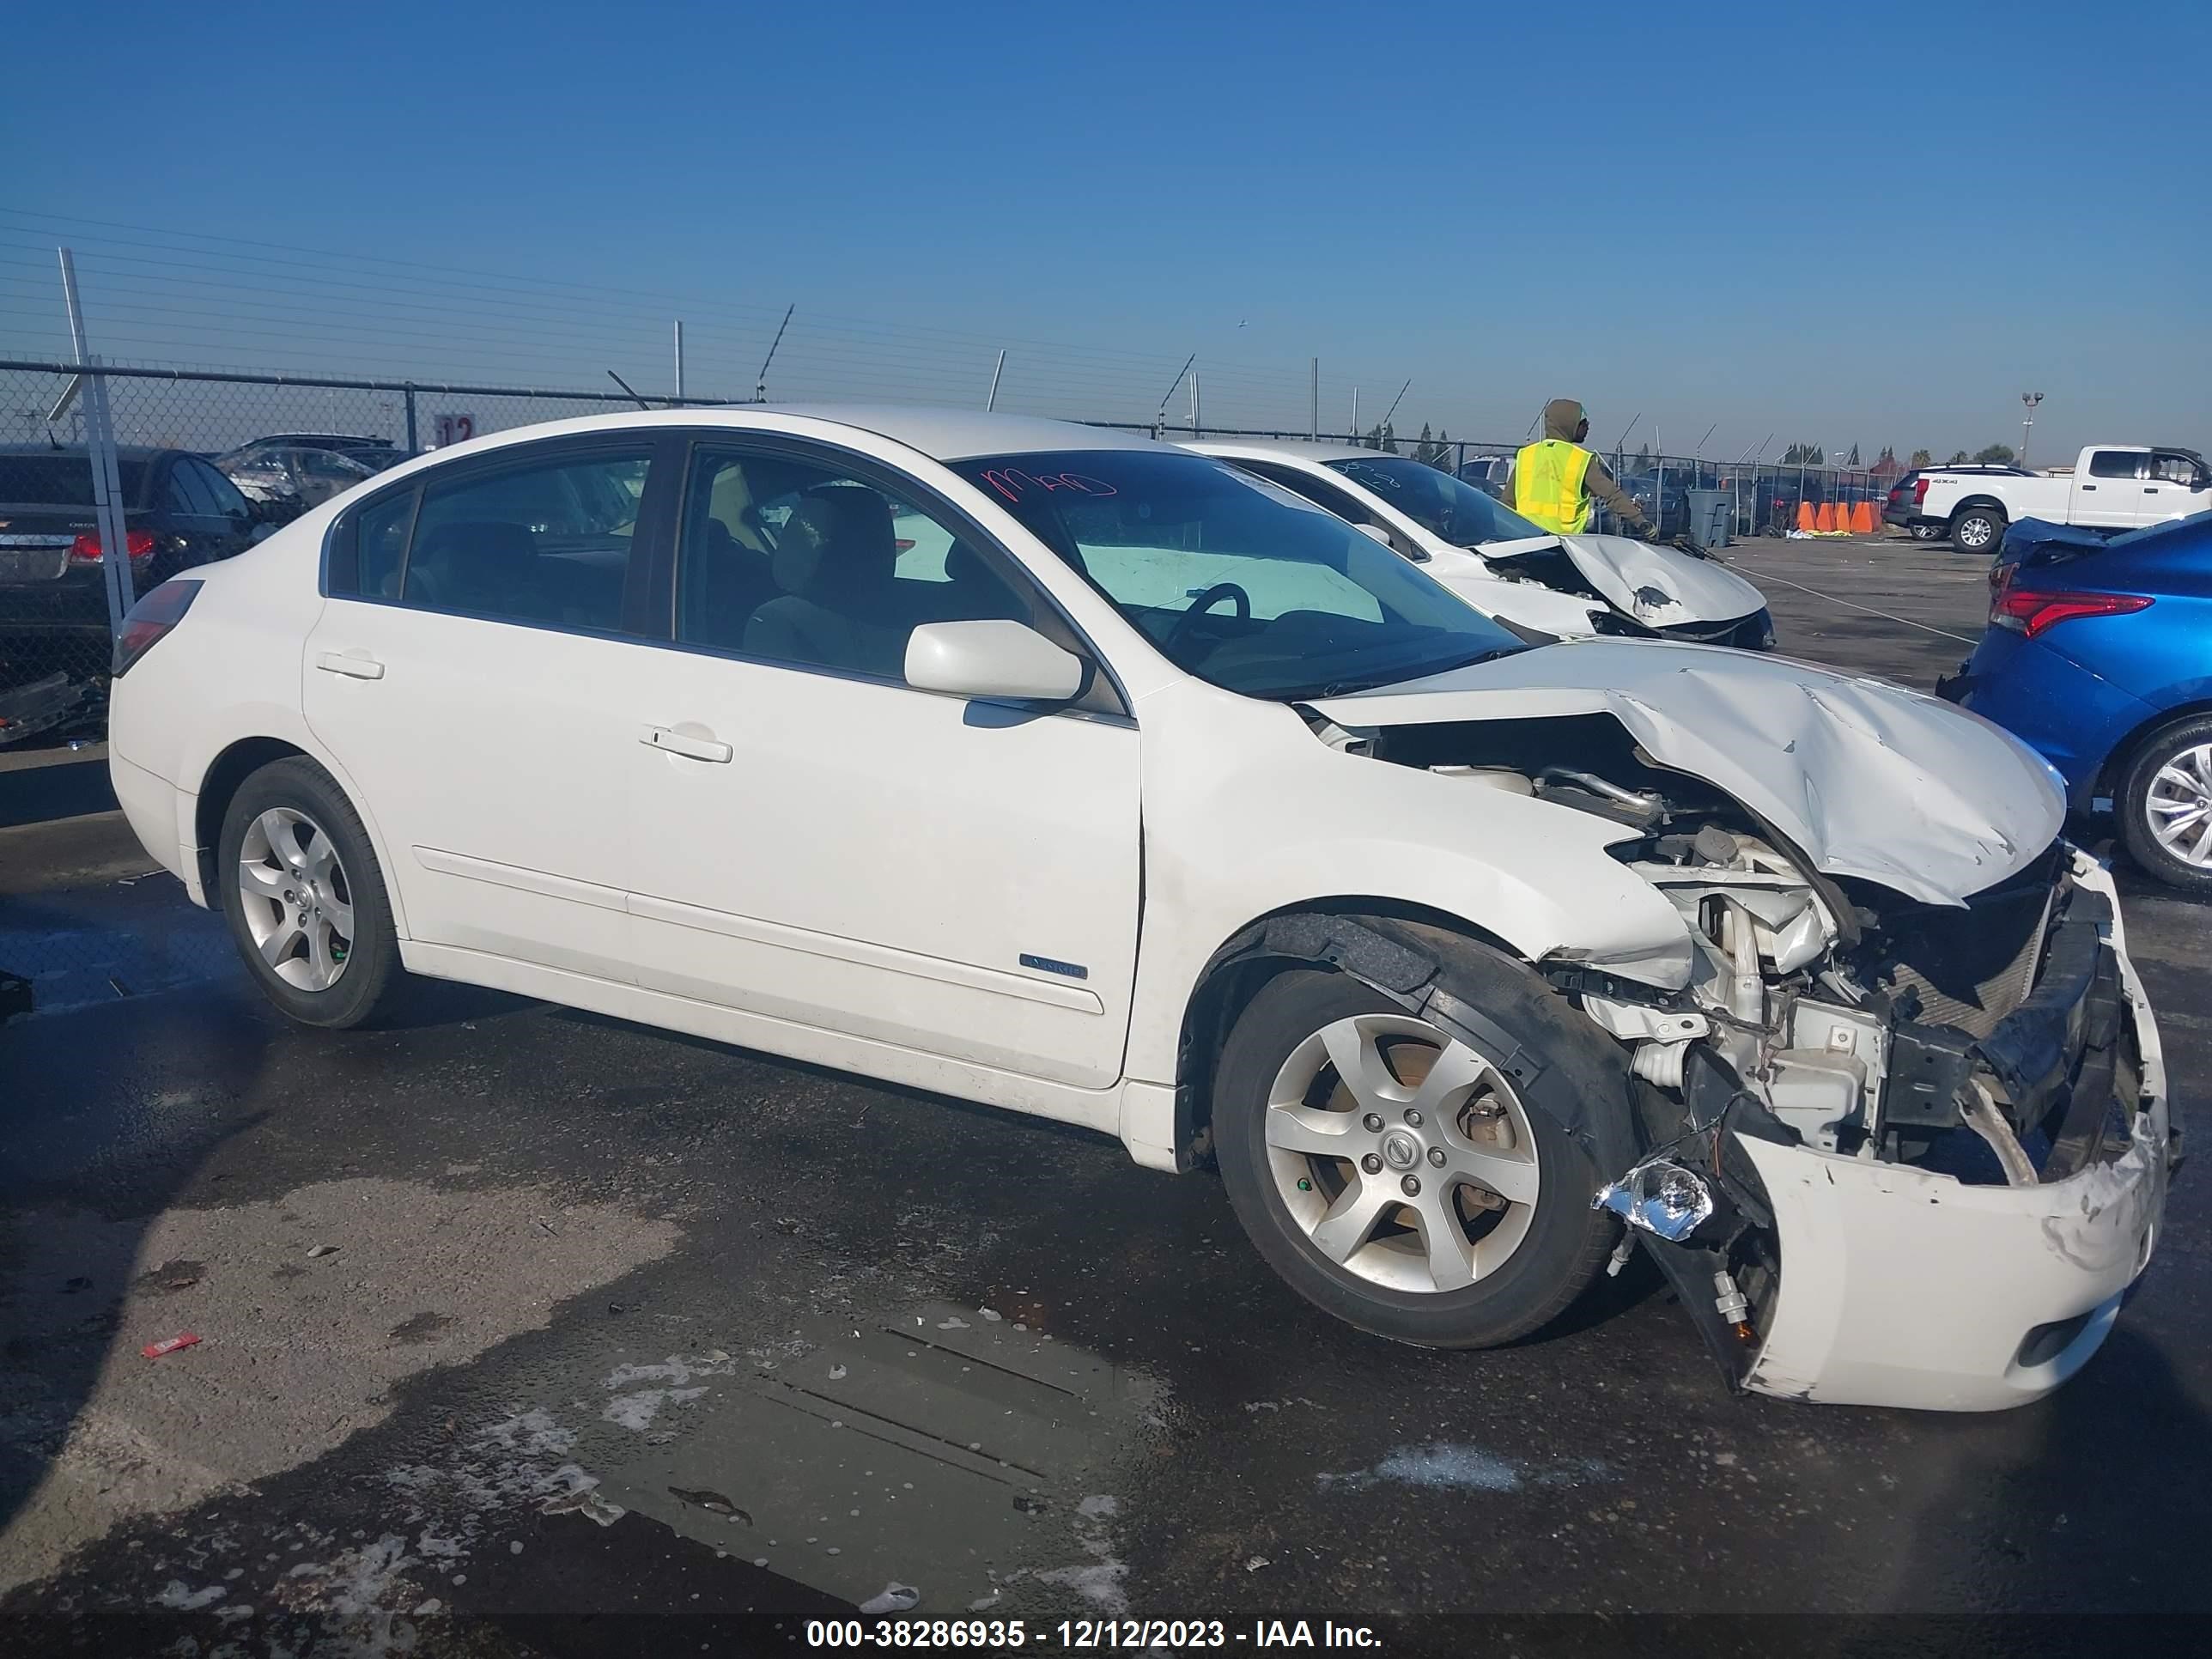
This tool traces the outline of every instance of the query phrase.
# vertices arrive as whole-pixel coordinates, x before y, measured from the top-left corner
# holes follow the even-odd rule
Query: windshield
[[[1370,537],[1299,497],[1208,458],[1176,451],[1095,450],[1015,455],[954,463],[954,469],[1000,502],[1182,669],[1233,692],[1278,701],[1341,693],[1429,675],[1522,648],[1520,641]]]
[[[89,459],[82,452],[0,453],[0,503],[91,508],[94,504],[92,472]],[[143,501],[145,460],[125,456],[118,460],[118,475],[126,504],[136,505]]]
[[[1553,533],[1518,514],[1479,489],[1443,471],[1407,457],[1378,454],[1333,461],[1327,464],[1417,523],[1455,546],[1471,548],[1487,543],[1547,536]]]

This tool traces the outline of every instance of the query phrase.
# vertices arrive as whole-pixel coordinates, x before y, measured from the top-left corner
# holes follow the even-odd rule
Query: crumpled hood
[[[1620,610],[1648,627],[1662,628],[1685,623],[1733,621],[1751,616],[1766,605],[1762,592],[1748,580],[1717,562],[1627,537],[1572,533],[1559,539],[1583,578]]]
[[[1319,712],[1347,728],[1612,714],[1657,764],[1705,779],[1772,826],[1825,874],[1864,878],[1922,902],[1952,905],[2024,868],[2055,839],[2063,822],[2064,798],[2045,763],[1993,724],[1923,694],[1781,658],[1686,644],[1597,639],[1549,645],[1437,676],[1315,703]]]

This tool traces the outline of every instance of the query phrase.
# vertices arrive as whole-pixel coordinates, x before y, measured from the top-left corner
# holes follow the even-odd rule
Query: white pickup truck
[[[2104,444],[2083,447],[2071,471],[2056,469],[2045,475],[2000,475],[1981,471],[1926,470],[1915,481],[1914,517],[1945,524],[1954,547],[1968,554],[1994,554],[2009,523],[2026,519],[2124,531],[2212,509],[2212,467],[2195,451],[2160,447]]]

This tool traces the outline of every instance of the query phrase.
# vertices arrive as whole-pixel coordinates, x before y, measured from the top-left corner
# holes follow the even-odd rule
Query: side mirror
[[[1383,527],[1372,522],[1364,522],[1357,525],[1357,528],[1386,547],[1395,550],[1389,532]]]
[[[904,678],[913,688],[966,697],[1064,702],[1080,691],[1084,678],[1083,661],[1023,623],[1006,619],[930,623],[915,628],[909,636],[904,660]]]

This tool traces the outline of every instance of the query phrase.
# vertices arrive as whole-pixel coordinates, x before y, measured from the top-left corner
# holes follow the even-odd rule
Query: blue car
[[[2091,532],[2025,520],[2009,529],[1993,571],[1990,627],[1959,676],[1938,683],[1937,693],[2011,731],[2040,752],[2064,779],[2072,809],[2090,813],[2109,800],[2121,843],[2144,872],[2180,889],[2212,895],[2212,512],[2103,539]]]

